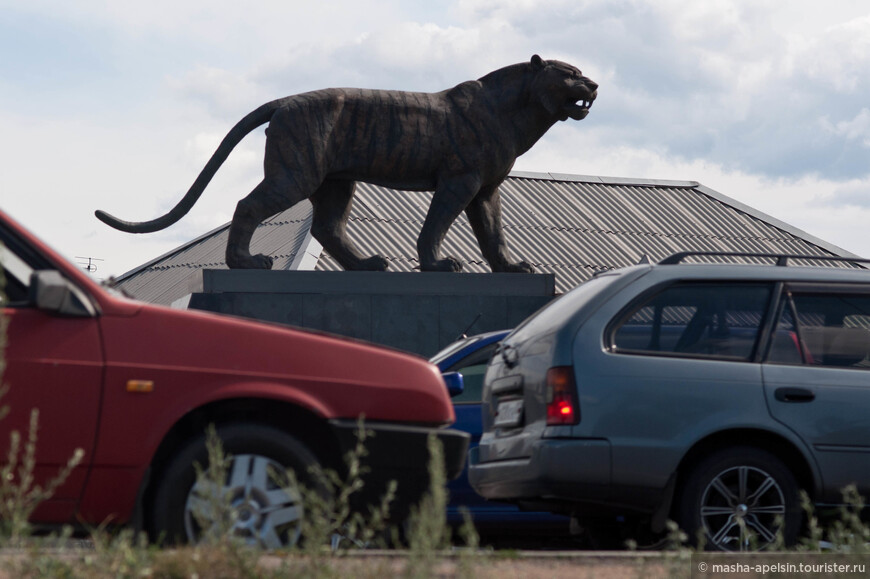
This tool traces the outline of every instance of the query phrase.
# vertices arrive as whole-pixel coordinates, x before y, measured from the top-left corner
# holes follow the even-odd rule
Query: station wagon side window
[[[750,360],[755,353],[761,326],[771,298],[771,285],[763,283],[704,282],[672,284],[619,315],[610,335],[611,350],[617,353],[695,357],[736,360]]]
[[[823,292],[795,289],[791,293],[777,328],[776,335],[768,359],[771,363],[802,363],[807,365],[849,368],[870,369],[870,293],[852,293],[845,291]],[[781,344],[787,340],[787,334],[795,344],[790,348],[799,355],[787,354],[789,348]]]

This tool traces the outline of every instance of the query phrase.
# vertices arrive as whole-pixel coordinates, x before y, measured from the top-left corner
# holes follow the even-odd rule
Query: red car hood
[[[181,371],[191,376],[203,374],[213,377],[216,398],[227,397],[242,384],[270,385],[271,395],[277,398],[288,398],[327,418],[357,418],[361,413],[369,420],[441,424],[452,423],[456,417],[441,375],[435,366],[418,357],[366,343],[330,335],[195,311],[177,310],[135,302],[128,303],[101,318],[109,366],[142,369],[143,379],[147,379],[147,368]],[[125,335],[124,328],[130,328],[128,317],[137,317],[137,335]]]

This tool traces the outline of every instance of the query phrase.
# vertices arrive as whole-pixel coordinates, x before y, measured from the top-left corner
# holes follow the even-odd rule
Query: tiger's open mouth
[[[587,98],[579,99],[575,99],[568,102],[563,109],[563,112],[569,117],[575,120],[581,120],[587,116],[589,112],[589,110],[597,95],[597,91],[595,91]]]

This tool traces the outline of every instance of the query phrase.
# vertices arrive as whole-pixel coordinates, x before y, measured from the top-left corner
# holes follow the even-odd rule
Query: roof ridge
[[[581,175],[549,172],[545,173],[541,172],[511,171],[507,177],[578,183],[591,183],[595,184],[652,187],[685,188],[689,189],[698,187],[700,183],[696,181],[633,178],[604,176]]]

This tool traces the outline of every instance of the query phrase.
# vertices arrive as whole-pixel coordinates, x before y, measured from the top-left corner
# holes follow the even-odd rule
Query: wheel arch
[[[792,472],[796,479],[800,488],[806,490],[811,499],[817,495],[820,489],[820,481],[807,456],[790,440],[779,434],[766,430],[747,428],[725,430],[714,433],[696,442],[683,457],[675,472],[676,477],[672,495],[669,500],[669,510],[673,515],[673,497],[679,494],[685,483],[691,468],[702,458],[725,448],[737,446],[750,446],[768,451],[779,457]]]

